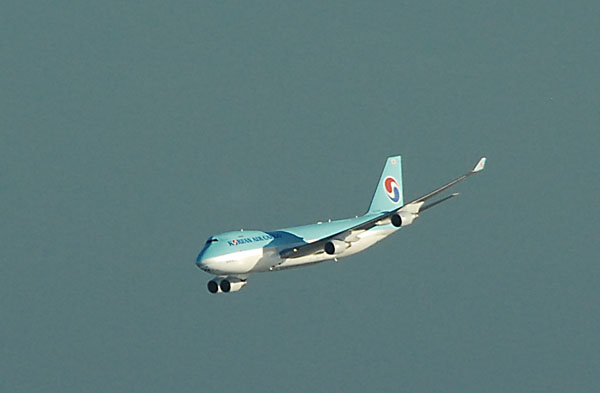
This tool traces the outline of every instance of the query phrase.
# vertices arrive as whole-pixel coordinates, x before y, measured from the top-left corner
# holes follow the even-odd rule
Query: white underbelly
[[[257,249],[246,250],[221,256],[209,261],[208,266],[215,274],[242,274],[251,272],[257,264],[263,257],[264,253],[262,248],[255,248]]]

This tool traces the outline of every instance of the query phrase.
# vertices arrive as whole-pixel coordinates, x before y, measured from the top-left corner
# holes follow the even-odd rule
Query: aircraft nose
[[[196,259],[196,263],[197,267],[204,271],[209,272],[212,270],[209,266],[209,262],[210,258],[205,255],[205,250],[202,250],[198,255]]]
[[[196,263],[197,267],[202,270],[208,272],[210,272],[210,268],[207,265],[207,264],[202,261]]]
[[[203,257],[204,251],[201,251],[198,255],[196,259],[196,265],[200,268],[202,268],[204,265],[204,259]]]

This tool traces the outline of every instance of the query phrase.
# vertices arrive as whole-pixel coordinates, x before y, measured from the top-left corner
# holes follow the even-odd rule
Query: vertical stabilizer
[[[374,213],[393,210],[399,208],[403,205],[403,190],[402,179],[401,156],[394,156],[388,158],[375,191],[368,213]]]

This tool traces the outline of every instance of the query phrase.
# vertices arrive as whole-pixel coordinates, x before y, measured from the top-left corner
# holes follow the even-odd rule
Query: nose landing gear
[[[244,280],[234,277],[216,277],[208,282],[207,287],[209,292],[214,294],[217,293],[224,293],[235,292],[239,291],[248,283]]]

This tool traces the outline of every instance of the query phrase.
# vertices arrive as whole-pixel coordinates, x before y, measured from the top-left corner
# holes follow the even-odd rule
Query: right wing
[[[313,254],[323,250],[326,243],[332,240],[338,240],[347,241],[352,238],[359,232],[363,232],[376,226],[389,223],[392,216],[402,213],[412,216],[411,222],[418,216],[419,212],[427,209],[458,195],[458,193],[452,194],[440,200],[425,206],[423,206],[426,201],[464,180],[471,175],[479,172],[484,169],[486,158],[482,157],[478,162],[474,168],[469,172],[431,192],[408,203],[397,209],[390,211],[381,213],[363,222],[341,231],[315,241],[283,250],[279,253],[282,258],[296,258]]]
[[[483,170],[485,166],[486,160],[485,156],[478,161],[478,162],[474,168],[469,172],[450,182],[429,193],[410,202],[398,210],[400,210],[408,205],[424,202],[433,197],[448,189],[458,183],[464,180],[469,176],[479,172]],[[459,194],[451,194],[455,196]],[[451,195],[448,199],[452,197]],[[436,204],[440,202],[438,201]]]

